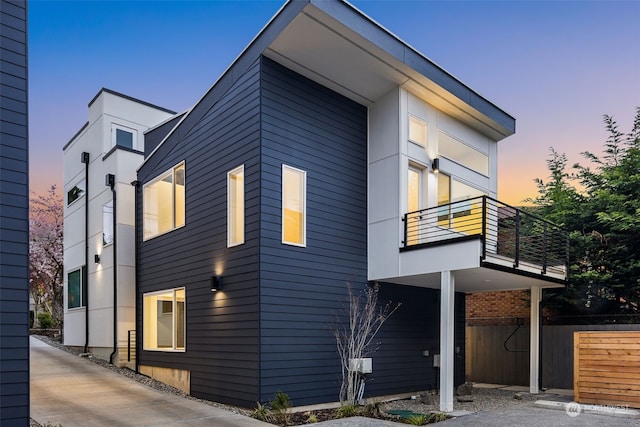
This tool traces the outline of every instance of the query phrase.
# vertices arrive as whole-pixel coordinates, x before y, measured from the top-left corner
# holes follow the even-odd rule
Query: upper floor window
[[[459,164],[486,176],[489,176],[489,160],[487,155],[473,148],[441,131],[439,134],[438,146],[438,150],[441,155]]]
[[[84,286],[85,267],[82,267],[67,273],[67,305],[68,309],[78,308],[86,306],[86,298]]]
[[[103,246],[105,246],[113,243],[114,237],[113,219],[114,219],[113,205],[113,201],[111,199],[109,202],[103,205]]]
[[[423,147],[427,147],[427,124],[422,120],[410,114],[409,119],[409,140]]]
[[[228,247],[244,244],[244,164],[234,169],[227,174],[227,225]]]
[[[185,327],[186,323],[185,308],[186,301],[185,288],[178,288],[143,295],[143,349],[148,350],[184,351],[185,347]]]
[[[283,164],[282,169],[282,242],[288,244],[300,246],[306,246],[306,172]]]
[[[142,148],[138,146],[137,135],[137,130],[129,128],[116,124],[112,124],[112,147],[116,146],[121,147],[142,151]]]
[[[182,162],[145,185],[143,191],[143,238],[145,240],[167,232],[185,225],[185,164]]]
[[[77,184],[69,190],[67,192],[67,205],[69,205],[84,195],[85,191],[85,183],[83,179],[82,181]]]

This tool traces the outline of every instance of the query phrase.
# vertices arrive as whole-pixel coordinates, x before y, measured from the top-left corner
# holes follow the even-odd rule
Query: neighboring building
[[[27,37],[27,8],[25,2],[0,0],[0,426],[27,426],[29,422],[29,346],[28,237],[29,221],[28,156],[28,96]]]
[[[136,180],[136,170],[143,160],[144,131],[174,116],[175,112],[102,88],[89,104],[89,120],[64,147],[64,267],[64,345],[82,347],[84,351],[119,364],[126,362],[128,338],[128,331],[135,329],[135,285],[134,188],[130,183]],[[113,186],[106,185],[106,177],[113,174]],[[117,344],[114,338],[114,329],[117,323]],[[118,261],[114,263],[114,251]],[[114,274],[118,279],[114,284]]]
[[[345,302],[348,283],[362,290],[368,281],[381,283],[381,299],[403,303],[382,330],[365,396],[396,394],[440,387],[440,409],[447,412],[453,409],[453,386],[464,381],[464,293],[528,288],[537,302],[542,288],[566,284],[566,232],[494,200],[497,188],[497,142],[515,132],[515,120],[345,2],[312,0],[288,2],[213,86],[186,115],[146,133],[145,159],[138,171],[137,225],[138,273],[137,313],[138,361],[141,371],[178,387],[197,397],[246,406],[271,399],[276,390],[286,392],[297,406],[338,400],[340,366],[330,328]],[[538,392],[537,320],[531,322],[531,392]],[[539,304],[531,304],[531,319],[537,319]]]

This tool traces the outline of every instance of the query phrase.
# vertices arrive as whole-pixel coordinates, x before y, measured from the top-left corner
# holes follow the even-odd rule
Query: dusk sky
[[[601,115],[612,114],[624,132],[630,131],[636,105],[640,106],[640,1],[576,1],[570,2],[472,1],[357,1],[352,4],[483,96],[516,118],[516,134],[499,143],[499,200],[516,205],[537,193],[533,178],[547,178],[546,160],[551,146],[569,156],[570,164],[583,160],[579,153],[586,150],[599,154],[606,137]],[[55,183],[62,193],[62,148],[87,120],[87,104],[103,86],[175,111],[185,111],[201,97],[284,3],[280,1],[159,1],[65,2],[29,1],[29,78],[31,191],[42,192]]]

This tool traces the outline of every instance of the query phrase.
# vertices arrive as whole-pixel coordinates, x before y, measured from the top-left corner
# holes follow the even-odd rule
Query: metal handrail
[[[528,213],[487,196],[481,196],[406,213],[403,218],[404,232],[402,248],[407,249],[440,243],[453,239],[477,236],[482,240],[482,259],[486,260],[488,254],[513,260],[513,267],[517,268],[524,264],[540,267],[540,274],[566,274],[568,263],[569,243],[568,232],[561,227],[535,215]]]

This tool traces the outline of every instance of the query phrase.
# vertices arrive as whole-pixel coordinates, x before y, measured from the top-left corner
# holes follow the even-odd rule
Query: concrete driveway
[[[274,427],[268,424],[203,403],[159,391],[138,383],[84,359],[50,346],[35,338],[30,338],[31,398],[31,418],[44,425],[48,422],[56,426],[60,424],[65,427],[118,426],[209,427],[213,426],[226,427]]]

